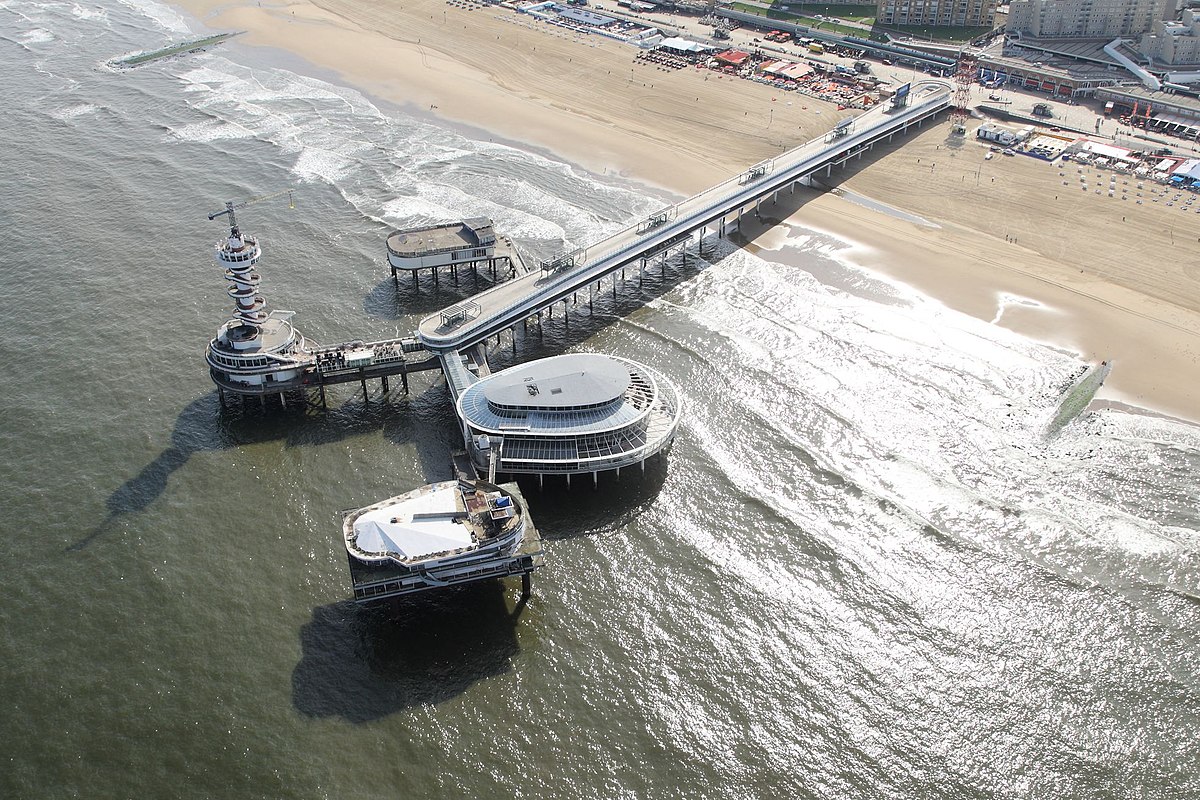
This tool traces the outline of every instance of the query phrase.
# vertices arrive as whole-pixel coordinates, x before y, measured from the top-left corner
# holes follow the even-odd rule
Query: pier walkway
[[[381,379],[386,390],[388,376],[400,375],[407,391],[407,373],[437,369],[441,366],[436,354],[430,353],[416,337],[409,336],[400,338],[367,343],[353,342],[326,347],[316,347],[310,351],[314,358],[313,367],[305,372],[310,385],[327,385]]]
[[[723,236],[748,207],[756,210],[759,203],[823,170],[827,177],[833,168],[870,149],[876,143],[919,124],[951,106],[952,86],[944,81],[929,80],[913,85],[901,104],[882,106],[839,123],[832,131],[657,213],[601,241],[548,260],[536,268],[423,319],[416,334],[429,352],[449,355],[460,364],[453,351],[461,351],[502,332],[582,290],[621,268],[686,244],[694,232],[715,224],[718,234]]]
[[[283,381],[271,379],[271,370],[279,368],[274,359],[267,357],[260,371],[267,379],[256,383],[233,380],[210,365],[210,375],[224,398],[225,391],[244,396],[259,396],[276,395],[284,392],[312,388],[320,389],[324,403],[324,386],[346,383],[362,383],[365,395],[367,380],[380,380],[384,391],[388,391],[388,377],[399,376],[407,393],[409,373],[443,369],[441,355],[430,352],[414,335],[399,338],[369,342],[356,341],[326,346],[312,346],[304,350],[302,371],[294,379]]]

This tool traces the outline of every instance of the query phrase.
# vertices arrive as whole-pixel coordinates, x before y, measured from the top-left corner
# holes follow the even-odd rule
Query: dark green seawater
[[[1083,366],[1074,356],[962,316],[840,260],[838,243],[795,229],[783,264],[722,244],[610,299],[496,353],[495,367],[575,348],[629,356],[668,375],[686,402],[685,419],[669,457],[597,488],[527,487],[548,554],[531,602],[518,609],[516,585],[495,583],[373,610],[350,605],[338,512],[447,476],[457,433],[445,386],[434,375],[415,380],[410,395],[334,391],[329,413],[299,407],[221,411],[202,362],[203,348],[232,307],[210,249],[223,230],[204,216],[223,204],[296,186],[294,210],[283,198],[246,207],[239,219],[264,242],[264,295],[318,343],[409,333],[419,317],[473,291],[474,281],[392,285],[384,266],[384,236],[394,226],[488,214],[534,258],[591,241],[658,206],[652,194],[380,104],[275,55],[237,45],[115,73],[107,60],[207,32],[152,1],[84,4],[10,1],[0,4],[0,65],[6,99],[0,121],[0,360],[4,373],[1,423],[0,798],[336,798],[405,797],[650,798],[1186,798],[1200,796],[1200,515],[1200,430],[1182,423],[1110,410],[1085,413],[1047,439],[1063,391]]]

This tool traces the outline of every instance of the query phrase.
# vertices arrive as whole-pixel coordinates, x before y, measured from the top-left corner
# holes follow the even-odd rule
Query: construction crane
[[[269,200],[287,194],[289,199],[289,208],[295,209],[293,189],[290,188],[273,193],[252,198],[236,204],[232,201],[226,201],[224,209],[207,215],[210,221],[224,215],[228,215],[231,230],[236,236],[238,229],[235,215],[235,211],[257,203]]]
[[[976,59],[964,50],[959,56],[955,78],[956,87],[953,102],[953,110],[951,114],[952,133],[963,135],[966,131],[966,121],[969,116],[970,89],[976,73]]]

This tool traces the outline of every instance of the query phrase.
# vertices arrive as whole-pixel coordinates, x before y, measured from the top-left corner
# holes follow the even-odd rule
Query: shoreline
[[[774,250],[796,226],[824,233],[846,243],[843,256],[858,267],[911,287],[944,305],[1091,361],[1110,360],[1116,366],[1096,400],[1200,425],[1200,274],[1172,261],[1187,250],[1174,250],[1175,220],[1160,207],[1116,203],[1085,193],[1066,194],[1064,169],[1025,157],[983,161],[984,151],[971,140],[951,142],[944,122],[877,149],[873,158],[834,176],[840,188],[934,225],[923,225],[830,193],[808,192],[796,208],[779,210],[781,233],[768,226],[751,239],[761,249]],[[830,105],[743,80],[680,72],[641,74],[628,65],[636,50],[600,37],[572,37],[529,24],[506,9],[490,8],[469,13],[428,0],[357,7],[353,0],[300,0],[263,7],[209,0],[176,0],[176,4],[204,24],[247,30],[241,44],[279,49],[387,103],[479,135],[559,158],[605,178],[686,196],[828,128],[840,116]],[[1121,240],[1104,240],[1132,214],[1150,227]],[[594,92],[580,92],[582,78],[592,81]],[[1170,225],[1170,245],[1162,241],[1163,224]],[[362,27],[372,19],[385,19],[375,30]]]

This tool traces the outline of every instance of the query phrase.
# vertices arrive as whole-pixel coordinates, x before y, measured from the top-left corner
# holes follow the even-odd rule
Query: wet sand
[[[937,228],[901,219],[830,194],[801,193],[789,223],[823,231],[853,243],[853,260],[909,284],[953,308],[1097,360],[1109,358],[1117,364],[1099,397],[1200,421],[1200,215],[1152,202],[1148,182],[1137,205],[1133,179],[1118,176],[1116,197],[1107,197],[1108,180],[1089,168],[1085,193],[1074,165],[1053,165],[1025,156],[984,158],[987,149],[972,140],[955,140],[944,122],[882,149],[834,177],[842,187],[931,221]],[[827,130],[847,113],[817,100],[697,69],[667,71],[634,62],[635,48],[600,37],[575,35],[501,8],[465,9],[435,0],[323,0],[289,3],[189,0],[179,3],[214,28],[245,30],[244,42],[287,49],[372,94],[549,151],[598,173],[619,175],[687,195]],[[1004,305],[1006,295],[1031,301]]]

